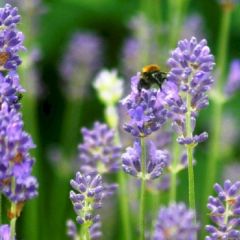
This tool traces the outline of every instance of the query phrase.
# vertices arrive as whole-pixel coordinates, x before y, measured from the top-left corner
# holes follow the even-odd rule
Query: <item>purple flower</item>
[[[75,223],[73,222],[75,221],[69,220],[68,220],[66,224],[67,228],[67,235],[71,240],[75,240],[77,237],[77,227]]]
[[[3,225],[1,225],[0,228],[0,239],[3,240],[8,240],[12,239],[9,237],[11,236],[10,229],[9,225],[5,224]]]
[[[142,171],[141,158],[141,151],[140,141],[136,140],[133,147],[128,147],[125,152],[122,156],[122,162],[123,170],[127,173],[133,176],[144,179],[148,180],[157,178],[161,175],[163,170],[166,165],[166,160],[168,156],[168,152],[160,150],[157,150],[153,142],[152,141],[148,141],[146,145],[147,145],[147,156],[145,165],[146,172],[144,176],[143,175]]]
[[[207,206],[210,211],[210,215],[211,219],[216,226],[210,225],[206,225],[206,231],[210,234],[206,238],[206,240],[225,239],[240,239],[240,231],[238,230],[240,225],[240,181],[233,183],[229,180],[226,180],[223,187],[218,184],[214,184],[214,188],[218,196],[214,197],[210,196],[208,200],[208,204]]]
[[[4,29],[11,28],[15,28],[16,24],[18,24],[20,20],[20,15],[18,13],[18,9],[15,7],[13,7],[9,4],[4,4],[6,5],[2,8],[0,8],[0,23],[1,29],[6,30]]]
[[[16,24],[19,22],[20,18],[17,8],[10,7],[12,6],[8,4],[6,4],[4,8],[0,8],[0,25],[1,29],[0,34],[0,69],[1,71],[6,70],[16,70],[17,66],[21,63],[21,61],[18,55],[18,52],[24,50],[23,43],[24,37],[22,33],[16,29]]]
[[[8,75],[4,76],[2,75],[4,74],[0,73],[0,109],[3,102],[6,102],[10,108],[20,109],[20,106],[18,102],[18,98],[17,94],[20,93],[24,92],[24,90],[20,84],[18,75],[14,72],[10,72]]]
[[[228,96],[232,96],[236,91],[240,89],[240,60],[236,59],[235,59],[231,62],[229,74],[228,76],[228,80],[227,83],[225,87],[225,91]]]
[[[9,110],[7,103],[3,103],[0,112],[0,178],[0,189],[11,201],[18,202],[22,202],[32,198],[37,195],[37,190],[38,184],[36,179],[31,176],[32,166],[34,162],[28,151],[34,147],[31,137],[23,130],[23,123],[20,114],[13,109]],[[12,187],[13,179],[15,183],[15,188]]]
[[[96,171],[102,174],[105,173],[114,172],[119,169],[120,160],[121,148],[115,144],[114,140],[115,134],[113,130],[109,128],[106,124],[102,124],[95,121],[93,129],[90,130],[83,127],[81,131],[83,135],[83,143],[78,146],[79,153],[78,158],[81,166],[81,170],[86,173]]]
[[[194,131],[196,123],[196,117],[199,111],[207,106],[209,104],[207,93],[210,89],[213,82],[212,71],[215,64],[213,55],[212,55],[205,39],[204,39],[197,43],[197,38],[193,37],[189,40],[186,39],[179,42],[177,47],[171,54],[171,56],[167,62],[171,69],[168,75],[168,80],[163,88],[166,95],[166,102],[171,110],[169,114],[173,121],[173,128],[179,135],[178,142],[181,144],[196,144],[206,140],[208,136],[206,132],[199,135],[187,136],[186,115],[190,115],[191,121],[191,132]]]
[[[76,177],[75,179],[70,181],[70,183],[72,187],[75,191],[70,191],[70,198],[72,202],[75,211],[77,215],[76,221],[80,224],[87,224],[87,226],[91,226],[92,224],[99,217],[93,215],[93,210],[96,209],[101,208],[102,204],[102,200],[105,196],[104,189],[101,176],[96,173],[87,174],[83,175],[79,172],[77,172]]]
[[[94,219],[96,220],[95,221],[89,229],[90,235],[92,240],[99,239],[102,235],[101,230],[100,232],[101,225],[100,218],[98,217]],[[77,228],[76,224],[71,220],[68,220],[67,223],[67,235],[71,240],[75,240],[78,239]]]
[[[153,240],[195,240],[194,236],[195,236],[198,229],[198,224],[194,223],[194,217],[195,213],[191,210],[187,209],[185,205],[182,203],[178,204],[173,204],[168,207],[165,207],[160,209],[156,224],[155,229]]]
[[[96,34],[88,32],[79,32],[74,34],[71,40],[67,49],[64,57],[60,66],[60,72],[65,82],[63,90],[69,98],[78,99],[85,95],[86,93],[87,84],[100,68],[102,64],[102,42],[100,38]]]
[[[135,137],[143,137],[149,135],[155,131],[159,130],[166,121],[167,117],[167,111],[163,104],[162,100],[159,96],[159,91],[156,89],[149,89],[151,90],[142,89],[140,94],[137,88],[138,80],[139,82],[140,75],[138,74],[131,79],[131,87],[132,91],[126,98],[122,100],[122,104],[126,107],[128,114],[130,117],[130,121],[123,126],[124,130],[130,133]]]

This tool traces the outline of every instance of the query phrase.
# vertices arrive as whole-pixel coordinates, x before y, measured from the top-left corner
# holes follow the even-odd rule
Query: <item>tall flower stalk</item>
[[[156,131],[160,129],[167,119],[167,111],[162,104],[161,99],[159,96],[160,90],[152,89],[148,90],[142,89],[140,93],[137,87],[141,76],[138,74],[131,79],[131,93],[126,98],[122,100],[122,104],[126,107],[130,120],[124,124],[124,130],[129,133],[135,138],[133,147],[128,147],[122,157],[122,164],[125,172],[140,179],[141,181],[140,195],[139,212],[139,231],[141,240],[145,239],[146,221],[145,196],[146,198],[146,181],[155,179],[159,177],[166,166],[167,155],[165,151],[157,150],[155,144],[151,141],[147,141],[147,137]]]
[[[170,109],[172,110],[170,116],[173,121],[172,125],[178,136],[177,140],[179,144],[184,145],[186,149],[188,162],[189,199],[190,208],[195,209],[195,193],[194,182],[193,159],[193,151],[197,144],[206,140],[208,136],[206,132],[204,132],[199,135],[194,135],[193,133],[195,128],[197,115],[200,110],[208,105],[208,99],[207,94],[213,82],[212,73],[214,62],[214,57],[210,54],[210,50],[205,39],[198,42],[196,38],[193,37],[189,40],[186,39],[179,42],[176,49],[172,51],[171,56],[168,61],[170,68],[168,79],[169,80],[166,84],[165,91],[168,96],[169,100],[167,100]]]
[[[117,145],[121,145],[121,141],[120,139],[118,130],[119,126],[119,119],[117,109],[117,103],[122,96],[123,92],[123,80],[118,77],[115,70],[110,71],[106,70],[102,70],[96,77],[94,83],[94,87],[97,91],[99,98],[105,106],[105,118],[107,123],[112,129],[116,129],[115,134],[115,142]],[[127,180],[124,175],[123,171],[120,169],[117,174],[118,174],[119,193],[118,194],[121,212],[121,220],[123,228],[123,233],[124,239],[128,240],[132,239],[131,232],[131,223],[129,213],[129,204],[126,190],[127,186]]]

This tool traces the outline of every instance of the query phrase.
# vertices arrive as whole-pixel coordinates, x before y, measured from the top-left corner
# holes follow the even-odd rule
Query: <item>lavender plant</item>
[[[164,107],[163,102],[158,96],[158,91],[155,89],[145,90],[147,89],[142,89],[140,94],[137,85],[140,78],[139,73],[131,79],[131,93],[126,98],[122,100],[122,104],[126,107],[130,120],[123,126],[126,132],[130,133],[136,140],[133,148],[128,148],[125,154],[122,155],[123,168],[127,173],[140,178],[141,180],[139,222],[140,239],[144,239],[145,235],[145,196],[146,180],[153,179],[159,177],[165,165],[166,156],[163,152],[157,151],[153,144],[148,145],[145,140],[147,136],[156,131],[164,124],[167,118],[167,111]]]
[[[194,176],[192,161],[193,163],[193,151],[197,144],[206,140],[208,136],[206,132],[204,132],[198,135],[192,135],[195,128],[197,115],[199,111],[208,105],[208,99],[207,94],[213,82],[212,72],[214,64],[214,58],[207,44],[206,40],[201,40],[199,43],[196,38],[193,37],[189,40],[186,39],[178,42],[178,47],[172,52],[168,63],[171,68],[169,73],[168,82],[169,87],[166,88],[166,92],[175,96],[167,100],[171,110],[172,110],[170,114],[173,121],[173,129],[178,133],[177,143],[184,145],[186,148],[188,159],[189,189],[189,198],[190,208],[195,209]]]
[[[99,215],[94,216],[93,211],[102,207],[102,201],[104,197],[104,188],[102,184],[102,180],[101,176],[95,173],[82,175],[80,172],[77,172],[75,179],[70,182],[72,187],[77,193],[73,191],[70,192],[70,198],[77,216],[76,220],[78,224],[82,225],[79,238],[88,240],[89,239],[95,239],[101,236],[101,234],[98,229],[99,227]],[[72,239],[77,239],[76,226],[72,221],[68,222],[68,234]]]
[[[240,223],[240,197],[239,193],[240,189],[240,181],[233,183],[229,180],[225,180],[223,188],[221,185],[217,184],[214,185],[214,189],[217,193],[217,197],[210,196],[208,200],[208,204],[207,206],[210,211],[210,217],[214,225],[206,225],[206,231],[208,232],[209,236],[206,237],[206,240],[223,239],[240,239],[240,233],[239,229]]]
[[[153,240],[190,240],[195,239],[196,234],[198,230],[199,226],[195,221],[195,212],[192,210],[187,209],[187,208],[184,203],[180,203],[178,204],[173,204],[168,207],[164,207],[159,210],[159,212],[155,228],[154,237],[153,235]]]
[[[18,66],[21,62],[19,55],[19,51],[24,50],[23,43],[23,34],[16,28],[20,20],[17,9],[8,4],[7,4],[2,8],[0,8],[0,22],[1,28],[0,32],[1,46],[1,69],[0,113],[0,155],[1,153],[0,164],[1,168],[0,173],[1,179],[0,188],[1,194],[4,194],[9,200],[11,204],[11,207],[8,213],[8,217],[10,221],[10,231],[8,225],[1,225],[1,238],[6,239],[15,239],[16,232],[15,231],[16,221],[19,216],[26,201],[35,197],[37,194],[38,183],[35,177],[32,176],[32,168],[34,161],[29,152],[35,146],[30,135],[25,132],[23,128],[24,124],[23,125],[22,115],[19,113],[20,105],[18,101],[18,94],[25,91],[19,82],[19,78],[16,71]]]

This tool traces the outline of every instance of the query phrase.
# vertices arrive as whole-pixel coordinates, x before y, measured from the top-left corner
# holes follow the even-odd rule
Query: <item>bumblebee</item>
[[[143,67],[141,72],[140,79],[137,86],[139,93],[143,88],[145,89],[149,89],[153,86],[151,85],[157,85],[162,91],[162,86],[163,82],[167,79],[167,73],[161,71],[159,66],[155,64],[150,64],[152,65],[147,65]]]

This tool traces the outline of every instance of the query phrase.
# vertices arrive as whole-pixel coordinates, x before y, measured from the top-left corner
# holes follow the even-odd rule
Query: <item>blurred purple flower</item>
[[[216,226],[210,225],[206,225],[206,231],[210,234],[206,238],[206,240],[225,239],[240,239],[240,231],[238,230],[240,225],[240,181],[233,183],[229,180],[226,180],[223,187],[218,184],[214,184],[214,188],[217,194],[217,197],[210,196],[208,200],[208,204],[207,206],[210,211],[210,215],[211,219]]]
[[[167,111],[163,104],[161,99],[158,95],[160,91],[153,89],[148,90],[142,89],[140,94],[137,88],[138,81],[139,81],[140,76],[139,74],[131,78],[131,87],[132,91],[126,98],[122,100],[122,104],[126,107],[128,114],[131,118],[129,122],[123,125],[124,130],[130,133],[135,137],[143,137],[149,135],[155,131],[159,130],[166,121],[167,117]]]
[[[203,24],[203,20],[201,16],[201,15],[195,13],[187,17],[184,24],[181,35],[182,35],[181,39],[188,39],[192,37],[192,36],[196,36],[198,40],[199,39],[202,39],[204,35]]]
[[[228,80],[225,87],[225,92],[228,96],[232,96],[234,93],[240,89],[240,60],[238,59],[234,59],[231,63],[228,78]]]
[[[194,217],[195,213],[193,211],[186,208],[185,204],[181,203],[179,204],[173,204],[168,207],[165,207],[160,209],[156,224],[155,229],[153,240],[194,240],[194,235],[195,237],[197,230],[198,232],[198,224],[194,223]]]
[[[154,24],[146,18],[142,13],[138,15],[133,17],[128,24],[128,26],[131,32],[131,36],[126,39],[123,45],[122,53],[121,55],[122,63],[121,63],[124,74],[128,78],[134,75],[140,69],[150,61],[153,62],[159,62],[160,57],[163,55],[163,51],[159,55],[158,46],[157,35],[159,31],[159,26]]]
[[[90,81],[102,65],[102,42],[100,38],[96,34],[88,32],[79,32],[74,34],[71,40],[63,58],[60,67],[60,72],[65,82],[63,89],[64,93],[66,93],[67,97],[71,99],[78,99],[85,95],[88,82]]]
[[[76,178],[70,181],[70,183],[72,187],[75,191],[70,191],[70,198],[72,202],[75,211],[77,215],[76,221],[80,224],[85,224],[85,223],[89,226],[91,226],[93,222],[98,219],[98,216],[94,216],[93,214],[93,210],[96,209],[101,208],[102,204],[102,200],[105,196],[104,189],[101,176],[96,173],[87,174],[83,175],[79,172],[78,173],[77,171]]]
[[[185,117],[188,111],[191,117],[191,131],[194,132],[196,121],[196,117],[199,111],[207,106],[209,102],[208,100],[207,91],[209,91],[213,82],[212,71],[215,64],[213,55],[212,55],[205,39],[198,42],[196,38],[194,36],[189,40],[186,39],[179,42],[177,47],[171,54],[171,56],[167,62],[171,69],[168,75],[168,79],[163,87],[164,92],[166,95],[166,102],[171,110],[169,114],[173,121],[173,129],[179,134],[178,141],[181,144],[196,144],[206,140],[208,136],[206,132],[201,133],[200,135],[188,136],[186,132],[187,130]],[[186,104],[189,100],[189,105]]]
[[[3,103],[0,112],[0,140],[1,138],[0,147],[0,189],[11,201],[16,202],[22,202],[32,198],[36,196],[37,192],[38,184],[36,179],[31,176],[32,166],[34,162],[29,153],[29,150],[35,147],[30,136],[23,130],[23,123],[20,114],[13,109],[9,110],[7,103]],[[14,177],[15,187],[12,187],[13,181]]]
[[[0,8],[0,25],[2,30],[4,30],[8,28],[15,28],[16,24],[18,24],[20,20],[20,15],[18,13],[18,9],[15,7],[13,7],[9,4],[4,4],[6,5],[2,8]]]
[[[81,170],[86,173],[93,172],[97,171],[102,174],[107,173],[118,171],[120,164],[121,147],[116,145],[114,140],[115,134],[113,130],[109,128],[106,124],[102,124],[95,121],[93,129],[90,130],[86,128],[82,128],[81,133],[82,131],[83,137],[83,143],[78,146],[79,153],[78,157],[79,163],[80,161]]]
[[[166,160],[168,157],[168,153],[167,151],[157,150],[153,142],[148,140],[147,145],[147,159],[145,165],[146,163],[145,169],[146,167],[146,173],[143,177],[141,161],[141,148],[139,140],[135,140],[134,145],[133,147],[129,147],[127,148],[125,153],[123,153],[122,158],[122,166],[124,171],[129,174],[136,177],[148,180],[152,180],[159,177],[162,174],[163,170],[166,166]]]
[[[11,236],[10,229],[9,225],[5,224],[3,225],[1,225],[0,228],[0,239],[3,240],[9,240],[11,239],[10,234]]]
[[[66,224],[67,230],[67,236],[72,240],[78,239],[77,238],[77,227],[75,223],[73,222],[75,221],[69,220],[68,220]]]

